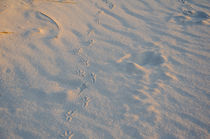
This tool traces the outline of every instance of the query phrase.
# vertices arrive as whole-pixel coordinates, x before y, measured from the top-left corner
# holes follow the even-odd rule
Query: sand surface
[[[209,0],[73,0],[0,0],[0,139],[123,139],[210,139],[210,134],[210,4]]]

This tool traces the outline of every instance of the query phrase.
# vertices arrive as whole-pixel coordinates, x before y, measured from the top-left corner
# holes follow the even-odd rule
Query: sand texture
[[[210,4],[210,0],[0,0],[0,139],[210,139],[210,134]]]

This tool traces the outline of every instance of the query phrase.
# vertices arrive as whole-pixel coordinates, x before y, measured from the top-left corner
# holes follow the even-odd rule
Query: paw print
[[[72,119],[72,117],[74,113],[74,111],[70,111],[68,112],[67,112],[65,116],[67,118],[64,118],[68,121],[71,121]]]
[[[61,136],[68,139],[71,139],[73,136],[74,135],[72,131],[68,130],[65,130],[63,134]]]
[[[90,98],[86,96],[83,98],[82,99],[83,102],[84,104],[85,109],[87,107],[90,100]]]

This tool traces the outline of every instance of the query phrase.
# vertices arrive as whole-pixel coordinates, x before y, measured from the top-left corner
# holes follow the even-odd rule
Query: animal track
[[[186,25],[191,25],[202,24],[206,22],[210,17],[208,14],[203,11],[195,10],[197,9],[192,8],[192,6],[184,0],[180,0],[178,1],[182,3],[181,7],[182,5],[181,15],[175,16],[173,17],[175,21],[177,24]]]
[[[67,121],[71,121],[72,119],[72,117],[75,112],[74,111],[70,111],[66,113],[65,118]]]
[[[189,16],[196,19],[204,20],[209,18],[209,15],[202,11],[195,11],[187,10],[183,10],[183,14],[187,16]]]
[[[82,53],[83,49],[81,48],[76,48],[78,49],[73,49],[72,54],[75,55],[80,55]]]
[[[62,135],[60,136],[68,139],[71,139],[74,135],[72,131],[68,130],[65,130],[64,133],[60,134]]]
[[[96,42],[92,39],[87,42],[88,46],[91,46]]]
[[[95,83],[96,81],[96,74],[95,73],[91,73],[90,75],[92,80],[92,83]]]
[[[186,0],[177,0],[180,2],[184,4]]]
[[[78,69],[80,70],[76,71],[76,74],[83,78],[86,77],[86,72],[84,70]]]
[[[184,9],[183,14],[184,15],[176,16],[174,18],[177,24],[191,25],[194,24],[194,25],[198,24],[202,24],[209,19],[209,15],[202,11],[193,11],[185,10]]]
[[[99,11],[96,13],[96,17],[95,20],[97,24],[100,24],[100,17],[103,13],[103,11]]]
[[[80,57],[80,62],[86,66],[89,66],[89,60],[86,58]]]
[[[114,8],[114,4],[111,2],[107,0],[102,0],[103,2],[107,4],[110,9],[113,9]]]
[[[86,96],[83,98],[82,99],[82,100],[84,104],[83,106],[86,108],[87,107],[90,100],[90,98]]]
[[[96,82],[96,74],[92,72],[90,73],[86,73],[86,71],[82,69],[78,69],[75,73],[82,78],[83,82],[85,82],[87,84],[92,83],[92,84]]]

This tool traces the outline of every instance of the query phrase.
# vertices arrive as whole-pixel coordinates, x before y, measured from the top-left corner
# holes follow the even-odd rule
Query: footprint
[[[85,109],[87,107],[89,102],[90,102],[90,98],[86,96],[83,98],[82,99],[82,100],[84,104],[85,105],[83,105]]]
[[[80,69],[76,71],[76,74],[82,78],[85,78],[86,76],[86,72],[84,70]]]
[[[114,8],[114,4],[113,3],[109,3],[109,8],[112,9]]]
[[[197,23],[201,23],[201,22],[210,18],[210,16],[206,13],[202,11],[197,11],[192,9],[188,10],[189,9],[184,9],[183,11],[182,9],[182,14],[188,18],[186,19],[191,19],[187,22]]]
[[[81,55],[83,51],[83,48],[75,48],[77,49],[73,49],[72,52],[73,55]]]
[[[103,2],[108,3],[108,0],[102,0]]]
[[[61,138],[62,137],[70,139],[74,136],[73,132],[69,130],[65,130],[64,133],[61,134]]]
[[[92,83],[95,83],[96,81],[96,74],[95,73],[91,73],[90,75],[91,77]]]
[[[89,62],[88,58],[83,58],[85,57],[80,56],[80,62],[84,65],[88,67],[89,66]]]
[[[138,64],[142,66],[150,65],[151,66],[158,66],[164,63],[165,61],[164,57],[159,53],[156,53],[152,51],[148,51],[146,52],[142,52],[144,53],[137,54],[132,57],[132,60],[136,62]]]
[[[205,20],[209,19],[209,15],[202,11],[196,11],[184,10],[183,13],[185,15],[191,17],[191,22],[196,23],[200,23]]]
[[[95,42],[96,41],[92,39],[87,41],[87,46],[92,46]]]
[[[75,112],[76,111],[70,111],[66,113],[65,116],[66,121],[69,121],[69,123],[72,119]]]
[[[202,11],[197,10],[193,8],[192,7],[189,3],[188,5],[185,0],[178,0],[182,3],[182,7],[181,14],[173,17],[172,21],[172,23],[174,19],[175,23],[182,25],[191,25],[202,24],[206,22],[209,22],[207,21],[210,17],[207,13],[206,13]]]
[[[95,22],[98,24],[100,24],[100,16],[105,13],[102,11],[98,11],[95,16]]]
[[[191,16],[192,17],[201,19],[205,19],[209,18],[209,15],[202,11],[195,11],[197,12],[188,11],[184,10],[183,13],[185,15]]]
[[[102,0],[103,2],[107,4],[110,9],[113,9],[114,8],[114,4],[111,2],[107,0]]]
[[[86,83],[86,86],[91,83],[92,84],[94,84],[96,81],[96,74],[92,72],[90,73],[86,73],[85,70],[81,69],[78,69],[76,72],[76,74],[82,79],[80,80],[84,80],[82,81]]]
[[[179,0],[179,3],[180,1],[183,5],[184,4],[186,0]]]

